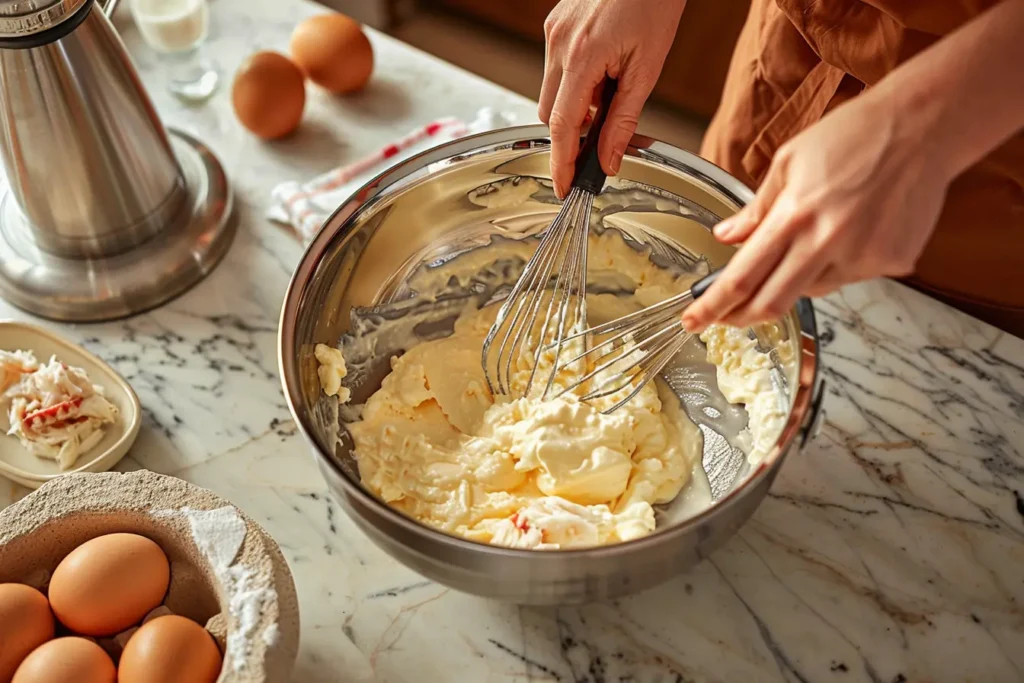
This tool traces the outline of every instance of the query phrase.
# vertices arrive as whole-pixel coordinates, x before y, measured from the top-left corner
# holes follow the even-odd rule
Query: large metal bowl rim
[[[302,403],[295,334],[298,307],[311,276],[317,269],[331,243],[343,238],[360,216],[375,209],[377,204],[409,186],[401,181],[429,166],[436,170],[476,155],[507,148],[513,144],[530,143],[524,152],[535,151],[550,141],[548,128],[542,124],[512,127],[461,138],[427,150],[395,165],[369,181],[340,206],[324,223],[303,254],[286,291],[279,326],[279,370],[288,407],[302,435],[313,449],[320,463],[334,469],[347,492],[409,532],[461,549],[518,558],[530,556],[539,562],[560,560],[568,556],[593,557],[631,553],[647,546],[670,542],[674,536],[683,535],[723,512],[761,479],[775,471],[792,445],[803,432],[801,443],[806,441],[810,421],[808,415],[818,378],[817,332],[813,308],[809,300],[801,299],[794,308],[801,328],[799,378],[789,417],[773,449],[738,486],[705,510],[677,524],[656,530],[647,536],[607,546],[542,552],[489,545],[450,535],[422,524],[392,508],[351,479],[331,456],[322,450],[314,437],[308,420],[296,407]],[[668,167],[698,180],[743,207],[755,194],[742,183],[717,166],[689,152],[645,136],[635,135],[627,151],[628,155]],[[430,181],[429,175],[414,182]]]

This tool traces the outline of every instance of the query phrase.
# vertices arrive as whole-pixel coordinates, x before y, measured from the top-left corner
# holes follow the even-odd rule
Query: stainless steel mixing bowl
[[[648,588],[691,566],[734,533],[750,517],[767,492],[787,452],[804,446],[819,424],[823,391],[818,378],[818,340],[811,302],[801,301],[780,324],[783,335],[774,356],[794,359],[776,368],[781,399],[789,403],[789,418],[769,456],[751,468],[736,437],[745,424],[745,410],[728,404],[717,390],[713,368],[702,359],[700,342],[693,342],[690,356],[666,377],[704,434],[703,465],[713,502],[706,510],[687,509],[687,494],[658,512],[658,530],[650,536],[616,545],[583,550],[535,551],[509,549],[470,542],[421,525],[391,508],[362,487],[337,402],[321,393],[313,351],[315,344],[345,342],[355,405],[378,388],[392,354],[400,353],[403,335],[380,334],[373,345],[357,343],[386,321],[424,339],[449,333],[458,302],[491,298],[506,284],[482,279],[446,285],[445,293],[425,305],[408,284],[410,275],[441,267],[453,257],[504,239],[520,239],[545,227],[558,208],[549,182],[547,128],[527,125],[457,140],[403,162],[369,183],[327,221],[301,259],[285,297],[280,326],[279,353],[284,392],[297,425],[310,443],[326,481],[352,519],[386,552],[425,576],[459,590],[521,603],[563,604],[610,598]],[[637,135],[617,178],[610,179],[593,218],[595,230],[616,229],[630,242],[651,245],[653,261],[680,270],[722,265],[734,251],[717,243],[708,229],[751,199],[753,193],[725,172],[694,155]],[[439,312],[428,325],[421,316],[424,310]],[[514,278],[517,263],[506,268],[508,278]]]

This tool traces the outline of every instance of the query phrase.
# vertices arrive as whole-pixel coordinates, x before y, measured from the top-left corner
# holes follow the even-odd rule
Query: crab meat
[[[530,525],[528,521],[525,517],[520,517],[518,513],[514,513],[510,518],[510,520],[516,528],[525,533],[530,530]]]
[[[104,396],[102,388],[92,383],[84,371],[53,358],[41,365],[29,351],[9,352],[0,350],[0,379],[8,384],[0,389],[0,398],[4,403],[11,427],[8,434],[17,437],[24,448],[38,457],[56,460],[62,470],[71,469],[80,455],[95,447],[102,439],[104,427],[115,422],[118,414],[117,407]]]
[[[84,400],[80,397],[74,397],[51,406],[28,413],[22,420],[22,428],[26,431],[34,431],[38,432],[60,423],[76,422],[74,415]]]

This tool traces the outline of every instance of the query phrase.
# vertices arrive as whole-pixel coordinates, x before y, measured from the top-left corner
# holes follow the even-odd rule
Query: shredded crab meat
[[[0,392],[5,392],[13,385],[21,381],[23,376],[39,369],[39,363],[31,352],[17,351],[12,352],[0,349],[0,371],[2,375],[0,379]]]
[[[24,448],[38,457],[55,460],[62,470],[70,469],[81,455],[92,449],[102,440],[104,427],[116,421],[118,410],[104,395],[102,388],[92,383],[84,370],[66,365],[52,356],[47,364],[40,364],[30,351],[0,351],[0,381],[10,423],[9,435],[16,436]]]

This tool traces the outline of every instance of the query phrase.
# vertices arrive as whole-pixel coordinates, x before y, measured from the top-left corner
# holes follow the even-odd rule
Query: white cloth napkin
[[[272,191],[268,219],[291,226],[304,241],[310,240],[328,217],[360,187],[389,166],[442,143],[468,135],[510,126],[515,120],[514,115],[485,108],[479,111],[475,119],[469,123],[450,117],[439,119],[417,128],[406,135],[358,161],[332,170],[306,182],[290,181],[279,184]]]

